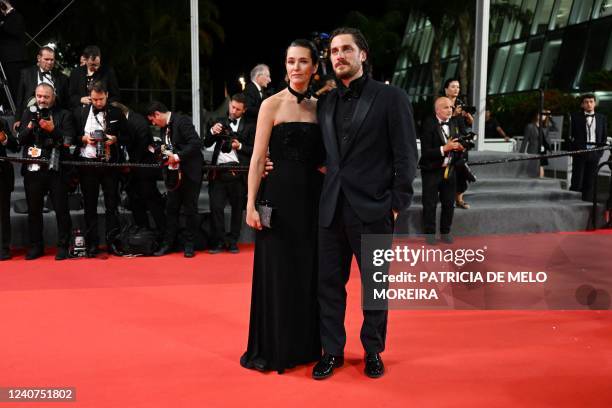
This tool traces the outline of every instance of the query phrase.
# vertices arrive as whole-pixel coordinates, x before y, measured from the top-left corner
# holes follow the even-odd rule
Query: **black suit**
[[[72,226],[68,204],[69,178],[66,169],[62,167],[57,170],[49,170],[46,165],[33,169],[28,164],[24,164],[21,171],[24,177],[24,184],[28,209],[28,226],[30,247],[42,251],[44,247],[42,231],[43,231],[43,217],[44,197],[48,192],[51,199],[56,217],[58,235],[57,246],[67,249],[69,244]],[[33,117],[30,111],[24,113],[19,131],[19,141],[23,149],[23,158],[33,157],[29,154],[32,147],[42,150],[40,158],[49,159],[52,149],[57,149],[60,153],[60,160],[65,160],[69,158],[69,152],[66,146],[72,143],[75,133],[72,115],[66,110],[55,107],[51,110],[54,126],[54,131],[50,133],[40,128],[29,129],[28,125]]]
[[[8,252],[10,244],[11,238],[10,209],[10,197],[14,187],[14,172],[12,162],[0,161],[0,252],[4,251]],[[6,157],[7,149],[14,152],[18,152],[18,144],[16,139],[11,132],[8,124],[5,120],[0,118],[0,129],[4,129],[7,139],[6,144],[0,144],[0,157]]]
[[[582,192],[582,199],[586,201],[591,201],[593,197],[593,192],[595,176],[595,171],[604,152],[601,151],[578,155],[573,156],[572,176],[570,190]],[[587,120],[584,112],[571,114],[571,135],[572,139],[571,146],[573,150],[583,150],[589,147],[602,146],[606,144],[608,134],[607,131],[607,119],[603,114],[595,113],[594,121],[595,125],[595,146],[588,144],[587,131]]]
[[[422,182],[423,223],[425,234],[436,234],[436,206],[439,198],[441,205],[440,232],[444,234],[450,233],[453,217],[456,188],[456,171],[450,171],[447,179],[443,179],[446,168],[442,166],[449,153],[442,154],[441,147],[445,145],[447,141],[458,137],[461,132],[461,123],[455,116],[449,119],[449,134],[445,135],[436,116],[426,118],[421,136],[421,157],[419,161],[419,167],[421,168]]]
[[[361,234],[391,234],[393,230],[392,210],[402,211],[409,206],[413,194],[412,183],[416,171],[417,157],[416,138],[411,106],[404,91],[373,80],[361,78],[351,82],[351,97],[340,89],[333,90],[320,100],[318,106],[318,118],[326,151],[326,162],[327,170],[321,195],[319,217],[319,278],[318,293],[321,321],[321,339],[324,350],[333,355],[343,355],[346,336],[343,323],[346,305],[345,286],[348,280],[352,256],[356,256],[362,275],[362,280],[367,279],[361,265]],[[361,331],[361,341],[366,352],[380,352],[384,350],[386,334],[387,311],[364,310],[364,319]]]
[[[26,58],[25,41],[25,26],[23,16],[15,9],[6,16],[0,13],[0,62],[2,62],[13,99],[16,97],[19,80],[19,75],[20,71],[25,65]],[[0,103],[8,107],[8,102],[0,98]],[[17,110],[16,114],[21,111]]]
[[[39,67],[35,65],[21,70],[20,78],[16,101],[17,111],[21,113],[26,109],[26,105],[29,99],[35,95],[35,90],[39,83],[39,76],[40,71]],[[68,78],[60,72],[55,71],[51,71],[50,75],[55,89],[56,99],[55,105],[65,109],[69,109],[69,97]]]
[[[263,100],[268,96],[265,88],[260,92],[257,87],[255,83],[251,81],[245,87],[243,93],[246,98],[246,105],[247,109],[245,113],[245,118],[250,122],[254,124],[256,123],[260,107]]]
[[[193,246],[195,235],[199,227],[197,216],[198,212],[198,201],[202,179],[203,156],[201,150],[201,141],[193,125],[191,118],[172,112],[168,126],[162,129],[162,140],[171,142],[174,153],[179,156],[182,179],[180,187],[173,191],[168,192],[166,207],[166,227],[164,243],[170,246],[175,242],[178,233],[180,209],[182,205],[186,219],[185,244]]]
[[[225,245],[229,246],[237,244],[240,234],[245,196],[245,180],[244,173],[228,171],[210,171],[208,180],[211,214],[211,228],[213,235],[214,245],[219,246]],[[237,139],[241,144],[240,150],[236,150],[238,162],[222,164],[228,167],[239,165],[249,165],[253,147],[254,127],[246,122],[246,118],[240,118],[236,132],[232,137]],[[221,139],[209,131],[204,141],[204,147],[214,146],[211,164],[217,165],[222,144]],[[229,201],[231,212],[230,232],[226,237],[225,230],[224,209],[227,201]],[[229,128],[228,118],[221,118],[214,123],[220,123]]]
[[[81,98],[90,94],[88,87],[87,66],[83,65],[73,70],[70,76],[69,83],[70,105],[74,108],[81,106]],[[113,69],[103,65],[94,73],[90,82],[102,81],[106,85],[108,93],[108,103],[120,100],[120,92],[117,80]]]
[[[91,167],[81,166],[79,170],[79,178],[84,200],[84,209],[86,228],[86,237],[88,248],[97,247],[99,240],[97,206],[100,186],[104,195],[106,232],[107,241],[119,231],[118,207],[119,203],[119,182],[120,172],[119,168],[99,167]],[[111,145],[109,163],[116,163],[124,161],[123,149],[130,143],[130,135],[126,119],[121,110],[110,105],[105,108],[103,126],[107,135],[117,136],[117,142]],[[85,128],[92,106],[89,105],[75,109],[75,117],[77,125],[76,143],[77,149],[78,154],[83,146],[82,137],[85,133]],[[101,161],[98,159],[90,159],[80,156],[80,160],[92,162]]]
[[[130,206],[136,225],[150,228],[147,211],[151,213],[157,229],[162,230],[165,226],[163,197],[157,187],[157,181],[161,174],[160,169],[148,168],[131,168],[126,189],[130,200]],[[153,143],[149,122],[140,114],[130,111],[127,120],[127,127],[130,134],[130,142],[127,148],[130,162],[135,163],[157,164],[153,155],[148,149]]]

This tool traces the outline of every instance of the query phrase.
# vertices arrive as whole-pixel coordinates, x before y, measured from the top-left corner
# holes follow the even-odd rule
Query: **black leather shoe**
[[[154,252],[153,256],[157,257],[165,255],[171,252],[171,248],[170,245],[164,243],[164,244],[161,245],[158,251]]]
[[[451,244],[455,241],[454,240],[453,236],[449,233],[445,234],[441,234],[440,240],[444,243],[447,244]]]
[[[38,247],[31,247],[27,252],[25,256],[26,261],[27,260],[33,260],[38,258],[44,255],[44,252],[42,248]]]
[[[58,247],[57,250],[56,257],[55,255],[55,260],[60,261],[60,260],[64,260],[68,258],[68,249],[64,247]]]
[[[228,246],[228,252],[232,253],[233,254],[237,254],[239,253],[239,249],[237,245],[238,244],[233,243]]]
[[[211,254],[216,254],[220,253],[224,251],[224,246],[222,245],[216,245],[208,249],[208,253]]]
[[[1,249],[0,252],[0,261],[3,261],[11,259],[12,257],[9,249]]]
[[[195,255],[195,251],[193,245],[185,245],[184,252],[184,257],[187,258],[193,258]]]
[[[379,353],[367,353],[365,359],[365,367],[364,371],[367,376],[371,378],[377,378],[382,377],[385,371],[383,362],[381,357]]]
[[[321,380],[330,377],[333,373],[334,368],[337,368],[342,366],[344,362],[344,358],[341,356],[337,357],[330,354],[325,353],[317,364],[313,367],[312,377],[317,380]]]
[[[98,247],[92,245],[87,248],[86,253],[88,258],[94,258],[98,255],[99,251]]]

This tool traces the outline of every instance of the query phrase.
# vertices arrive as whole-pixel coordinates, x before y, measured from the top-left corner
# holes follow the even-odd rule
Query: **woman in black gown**
[[[288,47],[285,61],[289,83],[288,88],[268,98],[262,103],[258,118],[255,142],[248,180],[247,223],[257,230],[256,234],[248,349],[240,359],[241,366],[263,371],[275,370],[281,373],[288,368],[318,360],[321,355],[318,322],[317,289],[317,245],[318,205],[322,176],[318,169],[324,159],[324,150],[320,130],[316,120],[316,101],[307,95],[310,79],[316,71],[318,54],[311,42],[297,39]],[[258,193],[274,207],[271,229],[262,227],[256,205]],[[275,169],[261,183],[268,150]]]

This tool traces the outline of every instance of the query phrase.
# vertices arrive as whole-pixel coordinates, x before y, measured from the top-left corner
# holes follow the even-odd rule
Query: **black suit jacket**
[[[127,147],[131,141],[128,127],[127,120],[121,110],[110,105],[107,105],[104,125],[106,130],[105,133],[109,135],[117,136],[117,143],[112,144],[110,151],[110,162],[118,162],[123,161],[123,156],[121,150]],[[75,152],[76,156],[80,154],[80,149],[83,145],[81,136],[85,135],[85,127],[90,111],[92,107],[89,105],[76,108],[73,110],[76,126],[76,131],[75,144],[77,148]]]
[[[7,150],[14,152],[18,152],[19,149],[17,139],[15,138],[10,130],[9,125],[4,119],[0,118],[0,129],[3,129],[7,137],[7,145],[0,144],[0,157],[7,157]],[[13,191],[14,187],[14,176],[13,163],[5,161],[0,161],[0,184],[4,184],[5,187],[8,187],[8,191]]]
[[[435,115],[429,117],[424,120],[420,139],[421,143],[421,156],[419,160],[419,167],[424,170],[431,170],[441,168],[444,160],[444,156],[442,156],[440,147],[447,143],[447,139],[443,134],[438,120]],[[464,121],[456,117],[450,117],[449,122],[450,138],[453,139],[465,133],[463,125]]]
[[[247,109],[245,113],[245,118],[250,122],[255,124],[256,123],[259,111],[262,101],[266,98],[267,94],[265,89],[262,89],[263,97],[261,96],[257,87],[251,80],[245,87],[243,93],[246,98],[246,105]]]
[[[70,76],[69,83],[70,105],[74,108],[81,106],[80,98],[90,95],[87,88],[87,68],[85,64],[73,70]],[[108,103],[120,100],[120,93],[118,83],[113,69],[102,65],[99,70],[95,72],[93,81],[102,81],[106,85],[108,92]]]
[[[255,128],[253,124],[248,122],[244,117],[240,120],[236,134],[236,138],[242,145],[240,150],[237,150],[237,154],[240,165],[249,165],[253,150]],[[215,144],[211,161],[211,164],[216,164],[220,153],[221,145],[220,143],[216,143],[218,139],[217,135],[213,135],[208,128],[204,142],[204,146],[207,148]],[[223,117],[213,121],[213,124],[220,123],[229,128],[229,122],[227,117]]]
[[[571,114],[571,125],[572,147],[575,150],[582,150],[587,148],[587,133],[586,118],[583,112]],[[595,126],[596,142],[598,146],[602,146],[606,144],[608,134],[607,127],[607,119],[603,114],[595,113]],[[597,152],[600,157],[603,153],[603,152]]]
[[[26,105],[29,99],[35,95],[35,90],[38,85],[39,67],[35,65],[21,70],[20,80],[18,88],[16,104],[17,112],[21,113],[26,109]],[[56,96],[56,101],[55,105],[65,109],[69,109],[69,94],[68,79],[64,74],[52,70],[51,75],[54,85]]]
[[[170,133],[170,137],[175,154],[179,155],[180,165],[184,176],[197,183],[201,183],[202,179],[203,165],[204,162],[201,150],[201,140],[196,131],[191,118],[172,112],[169,125]],[[165,133],[166,127],[162,131],[162,140],[165,140]]]
[[[130,111],[127,120],[127,128],[130,136],[127,148],[129,156],[129,161],[133,163],[138,163],[157,164],[152,152],[149,151],[149,146],[153,145],[153,139],[149,123],[144,116],[136,112]],[[157,178],[160,174],[160,169],[150,168],[131,168],[130,172],[135,175],[142,178]]]
[[[23,152],[23,157],[28,157],[27,152],[29,147],[35,144],[43,149],[41,158],[49,159],[52,148],[60,148],[60,159],[65,160],[69,159],[69,151],[66,146],[73,144],[75,137],[75,131],[73,118],[69,111],[54,106],[51,111],[54,127],[53,132],[49,133],[41,129],[29,129],[28,125],[32,118],[32,113],[28,110],[24,112],[18,134],[19,144],[24,147]],[[21,173],[24,174],[27,165],[23,164]]]
[[[339,97],[338,90],[333,90],[318,102],[318,118],[326,151],[326,161],[327,171],[324,181],[320,203],[320,225],[326,228],[330,225],[335,214],[338,198],[341,190],[361,221],[366,223],[380,220],[391,213],[392,209],[403,210],[409,206],[413,195],[412,183],[416,172],[417,158],[416,135],[411,105],[405,92],[399,88],[368,79],[358,100],[348,133],[350,138],[344,154],[341,155],[336,136],[335,116],[336,104]]]

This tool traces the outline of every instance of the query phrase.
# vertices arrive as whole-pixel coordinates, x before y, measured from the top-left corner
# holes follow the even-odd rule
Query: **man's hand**
[[[117,141],[117,136],[110,135],[106,135],[107,139],[105,142],[105,145],[108,146],[109,146],[116,143]]]
[[[19,127],[21,123],[21,121],[15,121],[13,125],[13,128],[16,132]]]
[[[217,123],[211,128],[211,132],[213,135],[217,135],[221,133],[223,129],[223,127],[221,123]]]
[[[90,145],[94,145],[95,143],[95,141],[91,136],[87,135],[83,135],[81,139],[83,144],[85,145],[89,144]]]
[[[81,97],[80,102],[81,100],[81,104],[86,105],[90,105],[91,103],[91,98],[88,96],[83,96],[85,97]]]
[[[398,211],[394,209],[392,209],[393,216],[394,222],[396,221],[399,215],[399,211]]]
[[[177,164],[179,162],[176,159],[174,154],[172,154],[168,156],[168,164],[173,166]]]
[[[4,143],[7,139],[7,137],[4,131],[0,131],[0,143]]]
[[[233,150],[237,150],[239,149],[241,144],[240,143],[237,139],[232,139],[231,144]]]
[[[444,152],[448,152],[454,150],[459,151],[463,151],[464,147],[459,143],[457,138],[453,138],[455,139],[450,140],[445,144],[443,148]]]
[[[269,173],[270,172],[274,170],[273,163],[268,156],[267,158],[266,156],[266,161],[264,170],[263,177],[267,177]]]
[[[53,132],[55,128],[52,117],[48,120],[42,119],[39,120],[39,124],[40,128],[44,130],[49,133],[51,133]]]

